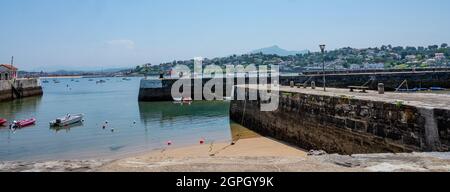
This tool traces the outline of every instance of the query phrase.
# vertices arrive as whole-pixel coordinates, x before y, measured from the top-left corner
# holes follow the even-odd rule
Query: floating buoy
[[[114,128],[111,128],[111,132],[114,132]]]
[[[168,141],[167,144],[168,146],[172,145],[172,141]]]
[[[106,125],[102,125],[104,126],[101,128],[105,129],[106,127]]]
[[[134,121],[133,124],[136,124],[138,122]]]

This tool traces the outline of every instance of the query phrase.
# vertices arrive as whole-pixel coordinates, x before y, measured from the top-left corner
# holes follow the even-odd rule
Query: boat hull
[[[8,121],[5,119],[1,119],[0,117],[0,126],[2,126]]]
[[[82,122],[83,120],[84,115],[83,114],[79,114],[77,115],[73,115],[61,117],[57,119],[54,121],[50,122],[50,126],[58,126],[60,127],[67,126],[78,123]]]

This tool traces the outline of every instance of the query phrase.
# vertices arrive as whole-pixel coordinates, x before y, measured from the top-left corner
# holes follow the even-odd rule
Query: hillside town
[[[450,48],[446,42],[439,46],[435,45],[414,47],[412,46],[398,46],[384,45],[380,47],[366,48],[361,49],[348,47],[327,51],[324,53],[307,51],[303,54],[283,56],[259,52],[239,55],[235,54],[227,57],[203,58],[203,65],[217,65],[223,68],[228,65],[241,65],[245,66],[250,65],[279,65],[281,73],[298,73],[322,70],[322,66],[324,61],[326,70],[333,71],[346,71],[369,70],[392,69],[412,69],[429,68],[450,67]],[[52,72],[35,72],[19,71],[20,77],[60,76],[133,76],[169,74],[176,65],[185,65],[193,69],[194,63],[194,59],[190,60],[176,60],[159,64],[155,64],[147,63],[131,68],[114,69],[101,71],[67,71],[63,70]]]
[[[449,66],[450,56],[450,47],[445,43],[439,45],[432,45],[425,47],[420,46],[418,47],[409,46],[405,47],[400,46],[384,45],[380,47],[359,49],[355,48],[347,47],[329,51],[326,51],[324,55],[319,52],[308,52],[304,54],[299,54],[287,56],[280,56],[273,54],[269,54],[255,53],[239,55],[233,55],[226,57],[220,57],[211,59],[205,58],[202,64],[207,65],[215,64],[223,67],[227,65],[268,65],[270,64],[279,65],[281,72],[298,72],[322,70],[322,61],[324,61],[327,70],[353,70],[384,69],[432,68]],[[192,70],[194,63],[194,59],[189,60],[168,62],[157,65],[147,64],[137,66],[132,73],[137,73],[156,74],[162,71],[168,72],[177,65],[184,65],[189,66]]]

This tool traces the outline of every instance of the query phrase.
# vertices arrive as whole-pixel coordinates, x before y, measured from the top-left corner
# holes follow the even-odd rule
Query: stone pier
[[[281,86],[279,95],[280,103],[278,110],[271,112],[262,112],[259,107],[262,101],[231,101],[230,114],[232,120],[261,134],[281,140],[308,150],[324,150],[329,153],[352,154],[366,153],[405,152],[449,151],[450,143],[450,95],[425,93],[391,93],[379,94],[373,90],[367,93],[351,92],[347,89],[328,88],[326,93],[321,88],[314,89],[294,88]],[[255,85],[237,86],[236,89],[255,90],[265,89],[264,86],[259,88]]]
[[[32,78],[28,79],[23,78],[25,79],[5,80],[0,80],[0,101],[14,100],[14,99],[33,96],[38,96],[43,94],[43,92],[39,79]]]

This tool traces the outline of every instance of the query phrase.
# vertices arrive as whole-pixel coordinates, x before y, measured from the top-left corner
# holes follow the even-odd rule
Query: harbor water
[[[0,118],[7,118],[9,122],[33,117],[37,119],[36,125],[15,130],[8,129],[7,125],[0,127],[0,161],[35,160],[62,160],[100,158],[116,158],[134,154],[167,148],[169,140],[172,144],[171,147],[198,145],[200,140],[205,139],[207,144],[232,140],[231,123],[229,119],[229,103],[222,101],[209,102],[205,101],[194,102],[190,104],[177,104],[170,102],[142,103],[137,102],[140,78],[131,78],[127,81],[120,78],[103,78],[106,83],[97,83],[100,79],[89,79],[85,78],[75,79],[57,79],[56,81],[49,79],[47,83],[42,83],[45,96],[28,98],[0,103]],[[57,129],[51,128],[49,122],[62,115],[83,113],[86,119],[83,123]]]

